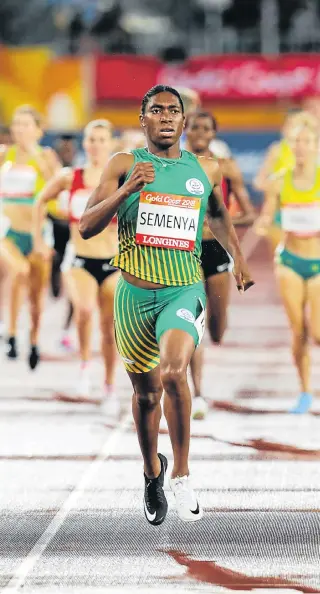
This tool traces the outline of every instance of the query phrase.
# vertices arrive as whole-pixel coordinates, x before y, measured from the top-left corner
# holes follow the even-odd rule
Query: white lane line
[[[70,512],[83,494],[93,478],[102,468],[103,463],[112,455],[117,444],[123,436],[124,432],[130,426],[132,419],[131,410],[116,428],[109,435],[102,447],[97,457],[91,464],[62,506],[52,520],[47,528],[26,557],[14,573],[7,585],[3,588],[2,592],[9,592],[13,594],[23,588],[27,577],[63,524]]]

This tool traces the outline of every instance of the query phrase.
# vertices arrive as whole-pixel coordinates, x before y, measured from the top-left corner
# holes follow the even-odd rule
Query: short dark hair
[[[211,120],[213,129],[216,133],[218,129],[218,126],[216,118],[209,112],[201,110],[197,110],[192,112],[187,116],[186,128],[187,127],[188,127],[190,123],[191,120],[194,120],[200,118],[207,118]]]
[[[71,134],[63,134],[57,138],[58,141],[67,142],[71,141],[75,141],[75,137]]]
[[[146,107],[150,99],[156,95],[160,93],[167,92],[172,94],[178,98],[182,111],[183,115],[184,113],[184,107],[182,99],[179,92],[175,89],[169,86],[165,85],[156,85],[147,91],[142,100],[141,107],[141,114],[144,115],[146,110]]]

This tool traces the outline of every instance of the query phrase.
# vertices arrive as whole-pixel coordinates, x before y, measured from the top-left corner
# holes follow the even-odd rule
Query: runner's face
[[[176,96],[168,92],[163,92],[152,97],[147,104],[145,114],[141,116],[141,122],[146,132],[147,136],[152,143],[162,148],[169,148],[178,142],[181,136],[183,129],[185,120],[179,100]]]
[[[96,127],[88,131],[85,135],[83,143],[83,147],[89,159],[90,159],[104,163],[108,159],[111,148],[111,134],[108,128],[101,127]]]
[[[314,116],[316,118],[320,126],[320,99],[316,98],[314,98],[306,101],[304,105],[304,109]]]
[[[11,129],[12,136],[15,142],[24,146],[28,145],[32,145],[38,142],[41,137],[41,130],[35,121],[32,115],[27,113],[16,113],[13,118]]]
[[[58,155],[65,166],[71,166],[75,157],[76,153],[76,147],[73,141],[74,140],[62,140],[59,144],[57,151]]]
[[[317,152],[318,144],[317,137],[316,133],[311,130],[307,128],[301,128],[296,134],[292,140],[292,149],[297,163],[304,163],[305,161],[313,159],[316,160],[317,156]]]
[[[191,118],[186,131],[191,150],[197,152],[208,150],[210,143],[213,139],[215,137],[215,133],[211,119],[208,117],[200,117],[196,118]]]

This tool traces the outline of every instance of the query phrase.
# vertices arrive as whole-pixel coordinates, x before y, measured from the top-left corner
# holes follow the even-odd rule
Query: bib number
[[[12,165],[12,163],[8,161],[2,166],[0,177],[0,186],[1,196],[4,198],[10,198],[29,197],[34,195],[37,178],[37,172],[32,166],[24,166]]]
[[[281,209],[282,227],[284,231],[296,233],[298,235],[302,235],[306,236],[315,234],[320,231],[320,202],[314,202],[314,203],[298,206],[287,206]]]
[[[162,194],[154,192],[141,192],[140,196],[138,216],[136,232],[136,243],[142,245],[189,251],[193,251],[195,245],[197,234],[201,202],[201,198],[167,194]]]

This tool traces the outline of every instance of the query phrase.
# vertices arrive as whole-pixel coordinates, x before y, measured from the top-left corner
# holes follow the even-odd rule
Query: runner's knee
[[[142,408],[152,409],[156,407],[160,402],[162,395],[162,391],[163,393],[162,387],[158,387],[160,388],[155,388],[151,390],[145,391],[145,392],[139,389],[135,389],[135,394],[137,401],[138,405]]]
[[[90,305],[86,306],[83,304],[79,304],[76,308],[76,317],[79,323],[87,323],[91,318],[93,313],[93,309]]]
[[[14,271],[13,272],[13,282],[17,283],[21,283],[26,284],[28,280],[29,276],[29,271],[27,267],[25,269],[24,267],[18,270]]]
[[[169,395],[179,395],[186,381],[186,368],[179,362],[170,362],[162,367],[161,372],[161,381],[164,389]]]
[[[313,332],[313,337],[314,343],[318,346],[320,346],[320,331],[319,333],[314,331]]]
[[[109,346],[111,346],[115,344],[115,336],[114,332],[113,321],[109,321],[111,320],[109,319],[105,320],[101,320],[101,331],[103,342]]]

